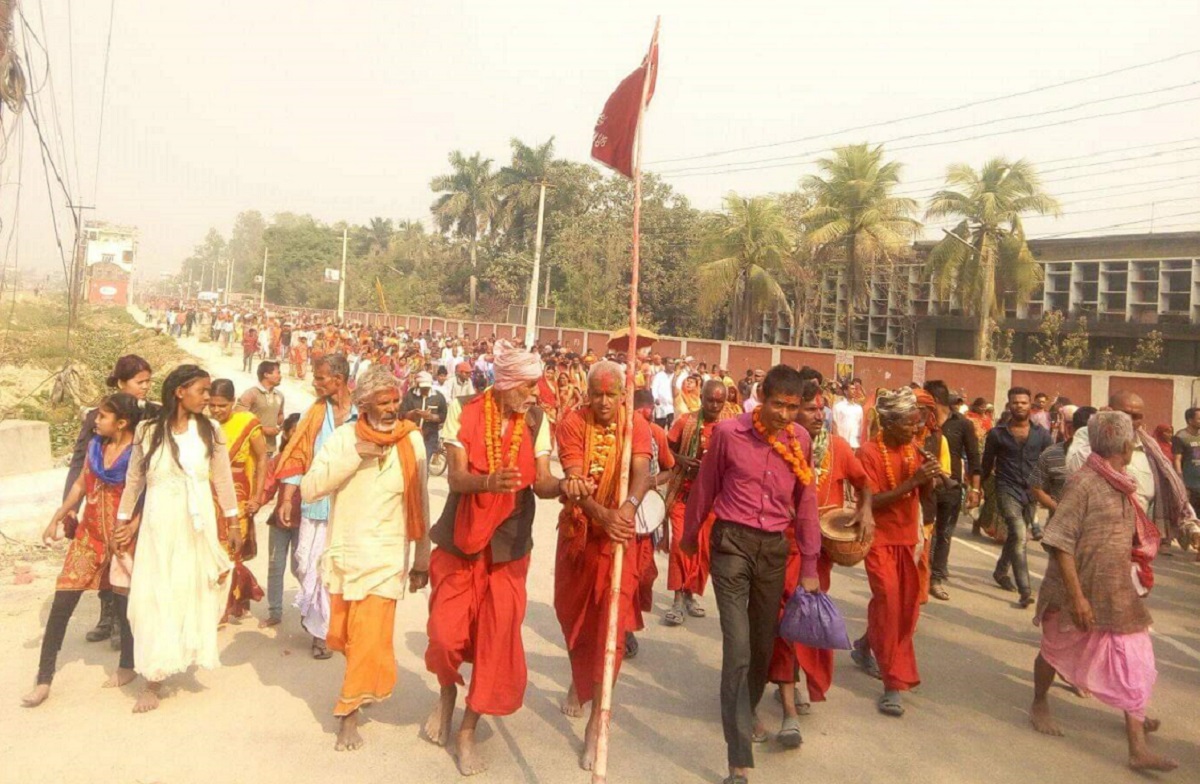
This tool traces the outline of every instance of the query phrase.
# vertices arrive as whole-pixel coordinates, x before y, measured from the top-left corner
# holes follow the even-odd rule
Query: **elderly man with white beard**
[[[430,556],[428,529],[428,494],[424,443],[419,426],[399,419],[400,391],[396,379],[388,367],[372,366],[359,380],[355,395],[361,416],[358,421],[340,426],[321,449],[301,483],[301,494],[306,503],[327,496],[332,498],[327,547],[321,562],[321,576],[330,596],[331,615],[327,643],[330,649],[346,654],[346,673],[334,714],[341,719],[335,750],[356,750],[364,744],[357,727],[361,706],[388,698],[398,677],[392,640],[397,600],[403,596],[406,581],[411,592],[427,585]]]

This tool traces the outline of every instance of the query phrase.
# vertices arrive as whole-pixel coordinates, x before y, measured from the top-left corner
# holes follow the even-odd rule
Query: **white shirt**
[[[674,413],[674,386],[671,375],[664,370],[660,370],[653,376],[651,384],[651,391],[654,398],[654,416],[658,419],[664,419]]]
[[[833,409],[834,433],[845,439],[852,448],[859,449],[864,415],[862,406],[843,398],[834,404]]]
[[[1137,440],[1130,463],[1125,469],[1125,473],[1135,481],[1137,497],[1147,515],[1153,517],[1153,507],[1156,495],[1153,468],[1141,442]],[[1085,463],[1092,452],[1086,426],[1076,431],[1067,453],[1067,474],[1075,474]]]

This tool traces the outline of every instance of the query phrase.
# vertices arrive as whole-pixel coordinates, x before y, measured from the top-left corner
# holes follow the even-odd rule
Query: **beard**
[[[380,432],[391,432],[395,427],[397,420],[394,416],[386,419],[369,414],[366,417],[368,425],[373,429]]]

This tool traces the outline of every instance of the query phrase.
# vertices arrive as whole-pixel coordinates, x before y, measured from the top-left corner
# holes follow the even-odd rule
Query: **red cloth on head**
[[[473,662],[472,677],[466,700],[468,708],[484,715],[510,715],[521,707],[527,683],[527,668],[521,631],[527,605],[526,582],[530,557],[500,564],[491,564],[486,556],[471,560],[461,559],[441,548],[436,548],[431,555],[430,570],[431,595],[427,630],[429,642],[425,655],[426,669],[436,675],[440,686],[465,683],[459,671],[463,662]]]

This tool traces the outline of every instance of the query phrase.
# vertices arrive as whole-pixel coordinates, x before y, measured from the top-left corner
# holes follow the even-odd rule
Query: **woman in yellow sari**
[[[221,425],[228,447],[238,506],[237,524],[240,529],[242,546],[237,551],[229,545],[228,529],[219,531],[220,540],[234,563],[229,596],[222,622],[240,618],[249,614],[250,602],[262,600],[264,593],[245,563],[257,555],[254,516],[260,507],[266,466],[267,446],[260,421],[249,411],[233,411],[236,399],[234,386],[231,380],[219,379],[212,382],[209,406],[209,415]]]
[[[695,373],[685,378],[680,389],[675,396],[674,404],[676,417],[679,418],[689,413],[695,413],[701,409],[701,397],[700,393],[701,383],[701,377]]]

